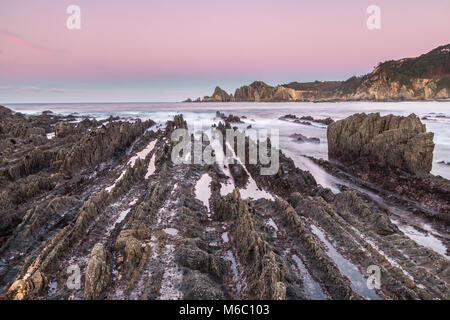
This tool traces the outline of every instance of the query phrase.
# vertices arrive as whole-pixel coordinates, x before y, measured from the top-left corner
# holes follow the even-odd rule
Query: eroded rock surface
[[[426,128],[417,116],[412,114],[407,117],[389,115],[381,117],[379,113],[368,114],[362,113],[353,115],[328,126],[327,136],[329,157],[346,163],[365,162],[369,165],[398,168],[414,174],[427,173],[431,172],[434,146],[433,139],[434,133],[426,132]]]
[[[92,250],[86,272],[85,279],[85,288],[83,296],[83,299],[89,300],[98,299],[102,298],[102,295],[108,286],[110,281],[111,273],[110,267],[108,263],[108,252],[104,248],[103,244],[99,243],[94,246]]]
[[[0,295],[10,299],[368,299],[449,299],[450,267],[447,255],[412,240],[398,222],[395,211],[377,202],[358,190],[349,188],[336,193],[319,185],[311,174],[296,167],[294,161],[280,151],[279,158],[280,165],[274,175],[263,175],[261,164],[248,164],[247,158],[228,166],[221,164],[175,164],[170,159],[175,143],[170,140],[174,130],[189,127],[181,114],[152,131],[153,121],[129,123],[115,117],[101,123],[86,118],[81,123],[49,113],[32,119],[0,109],[9,123],[2,123],[2,137],[15,140],[17,146],[2,154],[0,186]],[[383,281],[379,289],[367,289],[367,267],[379,265]],[[43,130],[52,131],[57,123],[58,133],[54,137],[45,142],[26,138]],[[216,126],[221,132],[232,127],[227,121]],[[447,245],[445,231],[434,240]],[[222,152],[234,147],[221,140]],[[81,278],[76,281],[74,270],[79,270]],[[256,142],[246,137],[246,147]],[[201,148],[207,148],[208,141],[204,140]],[[271,152],[277,152],[267,140]],[[399,204],[406,211],[408,206]]]

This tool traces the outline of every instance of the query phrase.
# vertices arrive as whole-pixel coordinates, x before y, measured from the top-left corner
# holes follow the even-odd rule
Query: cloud
[[[47,91],[49,91],[55,93],[63,93],[67,92],[67,90],[63,88],[52,88]]]
[[[21,46],[33,49],[34,50],[38,51],[45,54],[70,54],[70,51],[59,49],[48,48],[40,45],[36,43],[29,41],[18,35],[10,32],[9,31],[0,29],[0,36],[2,36],[8,39],[12,42]]]
[[[41,91],[41,88],[34,86],[25,86],[23,87],[19,90],[24,91],[35,91],[33,92]]]
[[[6,90],[13,89],[11,88],[13,87],[9,86],[0,85],[0,90]]]
[[[43,92],[60,93],[64,93],[68,92],[68,90],[64,88],[43,88],[36,86],[24,86],[20,88],[19,91],[24,92]],[[6,87],[5,85],[5,89],[12,89],[12,87]],[[1,90],[1,86],[0,88]]]

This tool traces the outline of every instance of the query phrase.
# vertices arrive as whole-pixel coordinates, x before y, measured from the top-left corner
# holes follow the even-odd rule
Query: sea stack
[[[381,117],[379,113],[366,114],[358,113],[330,125],[327,132],[328,142],[328,153],[330,158],[338,160],[345,164],[363,163],[375,167],[383,168],[387,167],[399,169],[417,175],[431,172],[434,146],[433,140],[434,134],[426,131],[426,127],[414,113],[407,117],[390,115]]]

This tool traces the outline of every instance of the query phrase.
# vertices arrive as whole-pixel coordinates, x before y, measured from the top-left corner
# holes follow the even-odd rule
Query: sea
[[[15,111],[27,114],[38,114],[46,110],[65,115],[72,114],[79,118],[86,116],[101,119],[117,116],[127,118],[132,121],[140,117],[142,120],[151,119],[162,124],[177,114],[182,114],[189,124],[196,123],[201,123],[205,130],[220,120],[216,116],[217,111],[242,117],[243,124],[236,124],[240,129],[244,129],[251,125],[253,129],[279,129],[280,147],[285,154],[291,157],[299,168],[310,171],[320,184],[335,189],[338,182],[331,176],[327,174],[305,156],[327,159],[327,126],[313,121],[311,126],[285,121],[278,118],[287,114],[294,114],[298,116],[311,116],[318,119],[329,117],[335,120],[339,120],[356,113],[370,113],[379,112],[382,116],[390,114],[406,116],[413,113],[421,118],[428,131],[433,132],[435,145],[433,161],[432,174],[441,176],[450,180],[450,101],[409,102],[340,102],[320,103],[298,102],[269,103],[245,102],[223,103],[187,103],[165,102],[135,103],[88,103],[6,104],[5,106]],[[307,137],[320,138],[320,143],[299,143],[289,136],[297,132]]]

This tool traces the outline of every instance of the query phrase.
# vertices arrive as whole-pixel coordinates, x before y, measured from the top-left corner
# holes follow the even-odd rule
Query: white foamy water
[[[174,236],[178,235],[178,231],[179,232],[177,229],[173,228],[166,228],[162,230],[167,234]]]
[[[212,181],[212,179],[209,174],[205,173],[204,173],[197,182],[195,186],[195,192],[196,198],[200,200],[207,207],[208,215],[210,214],[210,209],[209,200],[211,196],[211,193],[210,184]]]
[[[221,237],[224,243],[228,243],[229,241],[228,232],[226,232],[222,234]]]
[[[128,209],[123,211],[122,211],[119,216],[115,223],[117,224],[123,221],[127,215],[130,211],[132,209]]]
[[[404,234],[417,243],[434,251],[442,255],[448,259],[449,257],[446,253],[447,249],[443,242],[432,234],[430,232],[426,234],[422,233],[415,228],[413,226],[401,223],[400,221],[396,219],[391,217],[391,220]],[[431,232],[435,230],[430,229]]]
[[[257,186],[256,182],[248,171],[245,166],[236,154],[233,148],[227,143],[227,149],[231,150],[232,156],[236,163],[240,164],[248,176],[248,181],[246,186],[239,189],[242,198],[249,198],[255,200],[263,198],[269,200],[274,200],[274,197],[269,193],[262,189]],[[227,183],[222,183],[221,195],[225,195],[232,191],[236,185]],[[233,179],[230,172],[230,179]],[[228,170],[229,173],[228,165],[226,166]]]
[[[122,172],[120,176],[117,178],[113,184],[105,189],[107,192],[111,192],[112,190],[116,185],[123,177],[126,173],[126,167]]]
[[[276,233],[277,232],[279,231],[278,227],[272,218],[270,218],[267,222],[268,225],[275,229]]]
[[[241,292],[242,286],[240,282],[239,281],[239,274],[237,266],[237,263],[232,251],[230,250],[228,250],[226,254],[225,259],[231,262],[231,264],[232,278],[235,283],[236,287],[236,291],[239,293]]]
[[[156,103],[60,104],[9,104],[5,106],[17,111],[29,114],[36,114],[46,110],[66,115],[73,113],[78,117],[87,116],[103,119],[113,116],[127,117],[131,120],[138,118],[144,120],[151,119],[161,124],[182,112],[188,123],[201,120],[205,128],[219,121],[215,116],[215,112],[219,110],[226,114],[231,113],[238,116],[247,116],[243,124],[233,124],[241,128],[245,128],[250,124],[255,128],[280,129],[280,147],[284,150],[289,150],[296,156],[305,155],[327,159],[327,150],[326,129],[324,125],[314,123],[310,126],[279,120],[279,117],[290,113],[299,116],[309,115],[315,118],[323,118],[330,117],[336,120],[340,120],[353,114],[363,112],[367,113],[378,112],[382,115],[392,114],[406,116],[413,112],[420,117],[428,117],[421,121],[427,126],[427,130],[433,132],[435,145],[432,173],[450,179],[450,166],[438,162],[450,162],[450,101],[434,101],[426,102],[417,102],[357,102],[315,103],[303,102],[281,103],[256,103],[252,102],[232,103]],[[320,144],[301,143],[293,142],[289,136],[294,133],[299,133],[309,137],[316,137],[320,139]]]
[[[130,208],[122,211],[121,211],[115,222],[109,227],[108,228],[108,232],[111,232],[115,227],[115,226],[123,221],[131,210]]]
[[[133,168],[135,164],[135,162],[139,159],[144,160],[147,156],[153,150],[157,141],[156,139],[152,141],[146,146],[146,147],[135,155],[128,161],[128,165],[131,165]]]
[[[293,255],[292,258],[294,260],[301,275],[303,282],[304,291],[309,298],[315,300],[326,300],[327,298],[321,287],[319,283],[313,279],[306,267],[301,260],[297,255]]]
[[[333,245],[327,240],[325,235],[323,231],[314,225],[311,225],[312,232],[325,244],[327,251],[328,256],[333,260],[341,273],[349,278],[351,282],[352,289],[362,296],[367,299],[374,300],[379,300],[381,299],[378,295],[373,289],[369,289],[367,285],[367,280],[354,264],[347,259],[339,253]]]
[[[152,175],[153,175],[156,170],[155,161],[155,154],[153,154],[150,160],[148,167],[147,172],[145,176],[145,179],[147,179]]]
[[[241,196],[243,199],[250,198],[254,200],[261,199],[261,198],[269,200],[274,200],[274,198],[271,194],[266,191],[259,188],[258,187],[255,181],[248,172],[249,176],[249,179],[247,185],[243,188],[239,189]]]

